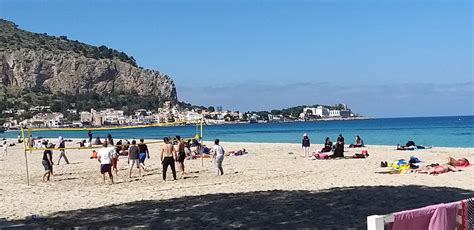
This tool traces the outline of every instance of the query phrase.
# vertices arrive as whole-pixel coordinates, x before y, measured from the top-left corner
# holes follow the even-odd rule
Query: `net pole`
[[[27,157],[26,140],[25,139],[24,130],[22,126],[21,131],[21,133],[23,141],[24,154],[25,160],[26,171],[27,183],[28,187],[30,185],[29,176],[28,160]],[[29,132],[29,129],[28,130]]]
[[[31,138],[31,130],[32,129],[28,128],[28,138],[29,142],[28,144],[28,148],[30,151],[30,156],[32,153],[32,143],[33,145]]]
[[[202,130],[203,121],[201,118],[200,123],[200,131],[199,138],[200,136],[201,148],[203,144],[203,139],[202,132],[203,128]],[[204,153],[201,154],[201,159],[202,167],[204,167],[203,158],[204,158],[203,155]]]

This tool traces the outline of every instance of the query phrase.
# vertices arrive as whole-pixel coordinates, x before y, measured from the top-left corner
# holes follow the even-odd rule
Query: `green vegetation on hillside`
[[[73,52],[89,58],[100,59],[117,59],[137,67],[137,63],[133,56],[129,56],[123,52],[118,51],[107,47],[103,45],[98,47],[85,44],[75,40],[69,40],[66,35],[57,37],[48,35],[46,34],[34,33],[19,29],[17,25],[12,22],[7,21],[3,19],[0,19],[0,52],[12,50],[27,49],[35,50],[42,49],[54,52]]]
[[[21,89],[17,87],[7,87],[0,96],[0,108],[3,110],[7,108],[10,109],[23,109],[27,111],[31,108],[37,106],[51,106],[51,111],[65,113],[67,109],[76,109],[79,111],[88,111],[92,108],[96,109],[107,108],[112,108],[124,110],[125,114],[131,114],[134,110],[141,109],[146,109],[155,110],[162,106],[163,101],[159,101],[151,97],[130,95],[101,95],[93,92],[75,95],[68,95],[58,92],[53,93],[48,91],[43,91],[33,92],[35,91]]]

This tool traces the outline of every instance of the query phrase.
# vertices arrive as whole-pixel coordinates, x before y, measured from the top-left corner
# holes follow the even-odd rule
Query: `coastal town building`
[[[205,108],[189,108],[171,104],[171,102],[164,102],[162,107],[154,111],[145,109],[138,109],[132,112],[131,115],[125,115],[125,111],[112,108],[98,110],[92,109],[89,111],[79,111],[75,109],[67,109],[64,114],[49,111],[50,106],[37,106],[32,108],[35,112],[31,112],[31,109],[27,110],[22,110],[6,109],[1,112],[4,114],[5,119],[2,125],[4,130],[11,130],[20,129],[21,126],[28,127],[88,127],[138,125],[143,125],[174,122],[189,123],[194,123],[201,120],[207,124],[242,123],[283,122],[300,120],[299,121],[326,119],[343,119],[357,117],[360,115],[355,114],[348,108],[347,104],[337,104],[333,106],[324,106],[320,105],[311,107],[304,107],[299,114],[284,112],[271,113],[263,111],[261,112],[250,112],[244,113],[237,111],[222,110],[221,106]],[[32,118],[19,122],[13,118],[25,113]]]

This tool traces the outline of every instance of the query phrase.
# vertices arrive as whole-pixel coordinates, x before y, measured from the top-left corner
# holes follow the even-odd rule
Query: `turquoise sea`
[[[343,121],[324,121],[254,124],[204,125],[204,140],[211,140],[218,138],[225,142],[255,142],[278,143],[300,143],[303,133],[308,133],[312,143],[323,143],[325,138],[329,137],[334,141],[341,132],[345,138],[347,143],[352,143],[356,135],[360,135],[366,144],[376,144],[389,145],[404,144],[411,139],[417,144],[422,145],[452,147],[474,147],[474,116],[453,116],[449,117],[392,118]],[[184,137],[192,137],[196,131],[196,126],[180,126],[178,127],[155,127],[136,129],[128,129],[104,131],[94,131],[94,138],[99,135],[101,139],[111,132],[115,139],[128,138],[126,139],[136,138],[155,139],[170,136],[180,135]],[[83,131],[35,131],[32,136],[55,138],[61,135],[67,138],[87,138],[87,132]],[[0,137],[16,137],[19,133],[10,131],[0,134]]]

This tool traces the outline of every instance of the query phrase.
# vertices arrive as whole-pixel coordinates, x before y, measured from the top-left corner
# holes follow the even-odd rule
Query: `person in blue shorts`
[[[144,170],[145,169],[145,165],[144,163],[146,158],[150,159],[149,151],[147,146],[144,142],[144,138],[140,139],[140,144],[138,144],[139,152],[139,158],[140,166],[142,166]]]

